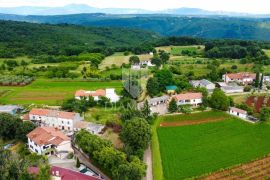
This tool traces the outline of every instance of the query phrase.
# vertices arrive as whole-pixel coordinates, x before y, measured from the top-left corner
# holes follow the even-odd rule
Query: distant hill
[[[127,27],[147,30],[155,32],[165,36],[189,36],[205,38],[217,38],[221,39],[225,38],[229,38],[249,40],[265,40],[270,41],[270,18],[242,18],[218,16],[204,16],[200,17],[188,16],[162,15],[109,15],[100,13],[98,14],[79,14],[69,15],[47,16],[29,16],[7,15],[4,14],[0,15],[0,19],[25,21],[37,23],[42,23],[59,24],[64,23],[81,25],[86,26],[94,26]]]
[[[0,56],[4,57],[15,56],[20,54],[25,55],[38,55],[42,54],[61,55],[70,55],[74,51],[77,55],[77,52],[89,51],[91,49],[98,49],[104,50],[110,48],[135,47],[147,41],[152,41],[159,37],[157,34],[142,30],[135,30],[124,28],[89,27],[85,27],[81,26],[64,24],[60,25],[38,24],[10,21],[0,21]]]
[[[100,8],[92,7],[88,5],[84,4],[70,4],[65,6],[59,7],[40,7],[30,6],[8,7],[0,7],[0,13],[5,14],[28,15],[64,15],[73,14],[90,13],[94,13],[117,14],[163,14],[186,15],[194,15],[198,16],[203,15],[213,15],[236,16],[256,16],[253,14],[242,13],[219,11],[209,11],[197,8],[191,8],[185,7],[173,9],[168,9],[157,11],[153,11],[141,9],[119,8]]]

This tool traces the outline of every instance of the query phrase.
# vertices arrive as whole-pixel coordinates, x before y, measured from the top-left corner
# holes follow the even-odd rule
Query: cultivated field
[[[55,105],[59,105],[64,99],[71,98],[74,96],[75,91],[80,89],[93,90],[101,88],[116,88],[118,93],[121,91],[122,87],[121,81],[99,82],[94,82],[72,81],[73,80],[67,81],[62,81],[42,79],[38,79],[31,84],[27,86],[21,87],[12,87],[0,86],[0,92],[2,92],[4,92],[1,97],[1,93],[0,94],[0,104],[38,104]]]
[[[250,124],[230,116],[221,112],[205,112],[189,115],[165,116],[158,120],[161,122],[167,122],[174,123],[178,121],[186,123],[176,125],[175,127],[160,127],[160,124],[156,124],[159,143],[155,142],[155,138],[153,138],[154,144],[152,144],[153,152],[153,158],[162,158],[159,160],[155,160],[154,167],[154,171],[155,179],[177,180],[201,175],[217,171],[221,169],[248,162],[255,159],[262,157],[270,153],[270,143],[267,138],[270,134],[270,126],[266,124]],[[163,178],[156,178],[159,173],[155,172],[162,166],[155,164],[158,162],[162,162]],[[160,148],[160,157],[156,154]],[[201,123],[193,124],[197,121]]]

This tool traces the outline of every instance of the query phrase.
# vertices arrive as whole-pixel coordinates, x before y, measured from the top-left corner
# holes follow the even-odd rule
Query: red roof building
[[[52,177],[57,177],[62,179],[60,180],[99,180],[99,178],[98,177],[90,176],[72,170],[59,167],[53,166],[51,168],[51,172],[50,172]],[[30,167],[28,170],[29,173],[32,174],[38,174],[39,170],[39,168],[37,167]]]

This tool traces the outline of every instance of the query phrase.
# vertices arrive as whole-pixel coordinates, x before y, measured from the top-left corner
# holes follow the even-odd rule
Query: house
[[[264,76],[263,78],[263,82],[267,84],[268,83],[269,85],[270,81],[270,76]]]
[[[202,103],[202,99],[203,97],[202,93],[181,93],[183,94],[179,94],[172,97],[177,101],[177,105],[190,105],[194,107],[196,107]]]
[[[207,89],[209,93],[210,92],[214,92],[213,91],[215,88],[215,84],[209,81],[210,80],[203,79],[201,80],[196,80],[190,81],[190,84],[195,88],[199,87],[203,87]]]
[[[101,134],[103,129],[106,127],[104,125],[96,124],[89,122],[84,121],[80,121],[76,123],[74,129],[75,131],[79,131],[83,129],[84,129],[95,135]]]
[[[73,131],[74,129],[74,125],[75,123],[83,120],[79,113],[69,112],[54,110],[47,109],[43,109],[33,108],[29,113],[29,119],[37,124],[41,126],[45,126],[57,128],[62,130]]]
[[[152,98],[148,100],[149,105],[152,106],[156,106],[160,104],[166,104],[168,102],[169,98],[169,96],[165,95],[164,96]]]
[[[37,127],[27,135],[28,139],[28,147],[31,151],[36,153],[40,155],[56,155],[61,157],[62,155],[66,155],[71,152],[73,152],[73,150],[71,146],[71,139],[64,134],[64,133],[57,129],[52,127]]]
[[[256,77],[256,74],[254,73],[242,72],[240,73],[236,73],[224,74],[222,78],[224,81],[225,82],[227,83],[231,82],[235,82],[243,84],[251,84],[255,81]]]
[[[230,114],[238,117],[243,119],[247,119],[248,117],[247,111],[233,107],[232,106],[229,110],[229,112]]]
[[[87,97],[92,96],[96,102],[97,101],[100,100],[100,97],[106,97],[111,100],[110,101],[114,103],[119,101],[120,100],[120,96],[117,95],[115,91],[115,89],[105,89],[107,90],[101,89],[99,89],[95,91],[90,91],[80,90],[76,91],[75,96],[75,98],[79,100],[83,97],[89,98]]]
[[[152,64],[151,60],[149,59],[145,60],[141,60],[140,63],[141,66],[146,65],[144,66],[152,67],[156,65]]]
[[[233,83],[227,84],[229,83],[221,82],[217,82],[216,85],[219,88],[225,93],[227,94],[238,93],[243,93],[244,91],[244,87],[242,86],[238,86],[237,84]]]
[[[175,94],[177,89],[177,86],[173,85],[169,85],[171,86],[166,86],[167,95],[168,94]]]
[[[98,175],[94,176],[90,176],[70,169],[67,169],[55,166],[52,166],[50,169],[50,174],[53,180],[97,180],[102,179],[97,176]],[[39,173],[39,168],[37,167],[29,167],[28,169],[28,173],[38,175]]]
[[[19,110],[23,109],[22,108],[18,106],[14,105],[1,105],[0,108],[0,113],[7,113],[13,115],[15,115],[18,111]]]

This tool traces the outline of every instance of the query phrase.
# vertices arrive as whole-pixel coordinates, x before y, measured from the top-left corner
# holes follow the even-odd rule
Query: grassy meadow
[[[38,104],[55,105],[59,105],[65,99],[74,97],[75,91],[80,89],[91,90],[95,90],[101,88],[115,88],[119,94],[120,90],[121,92],[122,86],[121,81],[90,82],[82,81],[76,81],[74,80],[66,81],[43,79],[38,79],[31,84],[27,86],[22,87],[0,86],[0,92],[5,92],[2,95],[0,94],[0,104]]]

